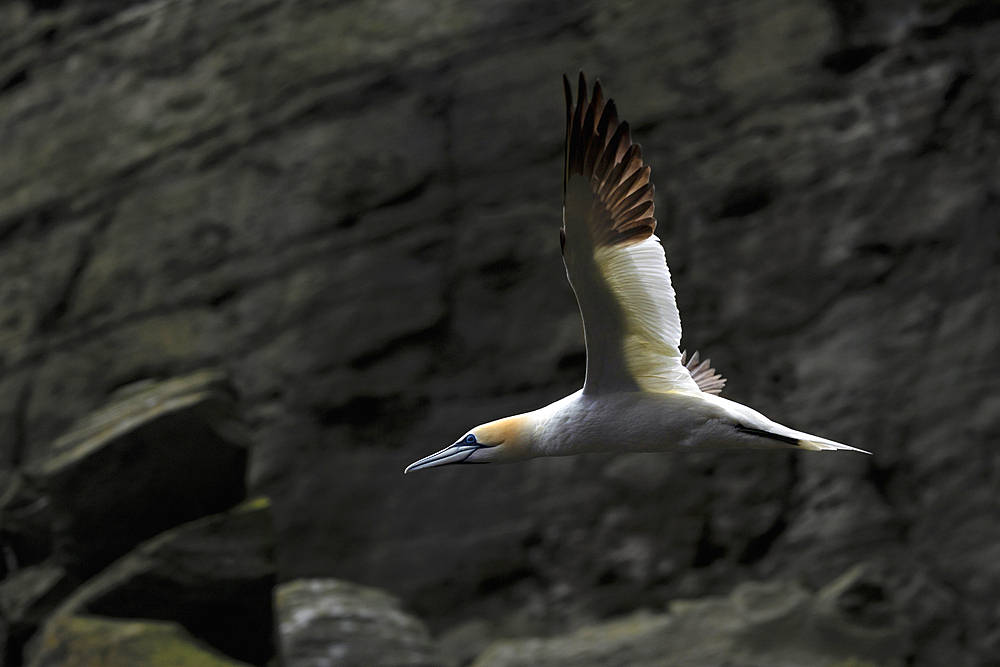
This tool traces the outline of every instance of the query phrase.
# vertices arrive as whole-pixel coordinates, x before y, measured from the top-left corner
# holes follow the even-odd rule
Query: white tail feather
[[[820,438],[816,436],[808,436],[809,439],[799,438],[799,446],[804,449],[815,451],[832,450],[845,450],[859,452],[871,455],[871,452],[840,443]]]

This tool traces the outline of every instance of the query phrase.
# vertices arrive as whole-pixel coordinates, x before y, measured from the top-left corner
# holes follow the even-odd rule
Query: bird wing
[[[689,360],[686,359],[686,352],[682,352],[680,361],[688,370],[692,378],[702,392],[716,395],[720,394],[727,380],[715,371],[711,364],[711,360],[700,361],[699,352],[695,351]]]
[[[653,214],[653,192],[649,167],[643,165],[640,146],[630,140],[628,122],[619,122],[613,100],[604,101],[600,83],[595,83],[592,100],[587,101],[587,83],[581,71],[577,99],[574,106],[569,80],[564,76],[567,106],[567,144],[564,181],[564,217],[561,240],[564,263],[582,314],[587,351],[587,369],[583,393],[607,393],[617,391],[701,391],[682,360],[680,351],[681,325],[663,247],[653,233],[656,223]]]

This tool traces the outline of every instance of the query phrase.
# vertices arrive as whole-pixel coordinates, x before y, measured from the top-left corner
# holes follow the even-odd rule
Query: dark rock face
[[[105,406],[81,419],[51,446],[48,455],[7,476],[0,504],[5,575],[0,584],[0,608],[6,633],[4,664],[20,665],[26,644],[43,622],[49,647],[35,656],[45,664],[61,664],[67,652],[79,650],[91,661],[103,651],[126,650],[131,632],[159,643],[162,633],[123,626],[63,624],[54,629],[58,619],[81,613],[174,620],[217,648],[262,666],[273,656],[271,594],[275,579],[274,536],[269,503],[263,500],[162,533],[78,588],[83,581],[149,536],[184,521],[234,506],[244,497],[248,438],[238,418],[236,397],[223,372],[209,370],[161,382],[141,381],[119,389]],[[142,650],[152,650],[143,638]],[[115,650],[107,644],[121,641]]]
[[[234,506],[246,495],[245,478],[248,440],[238,432],[235,395],[225,385],[225,375],[209,370],[161,383],[132,386],[102,409],[87,416],[53,444],[48,456],[29,468],[28,475],[37,486],[44,488],[50,504],[56,561],[83,578],[95,573],[139,542],[177,524]]]
[[[85,615],[176,621],[195,637],[227,655],[254,665],[265,666],[274,654],[271,601],[276,572],[270,504],[265,498],[243,504],[225,513],[208,517],[171,529],[141,545],[79,588],[58,608],[38,634],[35,662],[44,663],[37,651],[45,651],[44,646],[60,644],[58,636],[68,617]]]
[[[21,569],[0,583],[0,606],[5,621],[9,624],[23,623],[36,625],[53,606],[46,605],[45,600],[61,589],[65,590],[67,575],[64,569],[56,565],[48,564],[40,564]],[[57,597],[57,602],[67,595],[72,588]]]
[[[3,566],[5,573],[12,567],[16,569],[40,563],[48,558],[53,550],[53,540],[51,500],[38,483],[24,477],[20,471],[15,471],[3,480],[4,489],[0,498],[0,510],[2,517],[0,524],[0,533],[6,550]]]
[[[37,628],[62,600],[68,596],[80,582],[63,568],[50,562],[29,566],[12,573],[0,583],[0,609],[6,630],[4,658],[3,664],[12,666],[21,664],[23,648]]]
[[[537,635],[680,598],[726,593],[745,578],[795,578],[818,590],[861,562],[876,582],[855,593],[856,613],[869,620],[888,605],[901,610],[913,639],[899,650],[916,665],[999,662],[996,468],[1000,410],[994,379],[1000,370],[1000,189],[997,173],[1000,19],[991,4],[973,0],[918,1],[724,0],[631,4],[509,2],[78,2],[7,2],[0,9],[0,458],[11,467],[47,458],[47,444],[121,385],[220,363],[232,369],[254,427],[253,486],[274,496],[284,577],[333,576],[386,587],[440,628],[480,619],[507,634]],[[401,476],[402,467],[481,422],[543,405],[576,389],[582,381],[583,341],[558,250],[563,109],[558,75],[581,68],[601,78],[641,142],[658,188],[657,209],[690,349],[701,349],[729,380],[725,394],[788,424],[876,452],[874,457],[744,453],[582,458]]]

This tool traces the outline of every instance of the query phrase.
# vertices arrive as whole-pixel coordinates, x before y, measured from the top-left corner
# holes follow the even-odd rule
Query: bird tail
[[[858,452],[871,455],[869,451],[815,436],[804,434],[808,437],[798,439],[798,446],[804,449],[816,451],[829,450],[845,450]]]
[[[871,455],[871,452],[789,428],[773,422],[769,429],[761,429],[743,426],[737,427],[741,432],[782,442],[792,447],[815,451],[834,450],[841,450],[854,451]]]

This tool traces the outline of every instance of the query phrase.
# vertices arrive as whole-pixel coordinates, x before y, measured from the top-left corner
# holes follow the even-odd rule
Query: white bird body
[[[525,417],[533,424],[532,449],[539,456],[560,456],[582,453],[613,451],[626,453],[663,451],[684,448],[691,445],[712,418],[694,395],[681,393],[620,392],[587,396],[582,389]]]
[[[799,441],[802,449],[844,449],[844,445],[788,428],[741,404],[703,392],[614,392],[607,394],[587,395],[582,389],[538,410],[505,419],[522,421],[528,458],[612,451],[622,453],[657,452],[675,450],[749,448],[768,449],[789,447],[789,442],[733,431],[731,423],[737,422],[748,427]]]
[[[587,352],[587,374],[582,389],[541,409],[477,426],[452,445],[407,467],[407,471],[458,463],[508,462],[541,456],[560,456],[593,452],[655,452],[680,449],[777,448],[861,450],[783,426],[746,406],[718,396],[725,382],[696,352],[689,362],[680,350],[681,324],[663,248],[654,233],[653,186],[649,181],[650,167],[643,166],[639,146],[631,142],[627,122],[618,123],[614,101],[604,102],[599,82],[588,105],[586,82],[581,72],[578,99],[574,106],[568,81],[564,79],[567,99],[567,145],[564,187],[564,221],[561,238],[564,263],[582,315]]]

